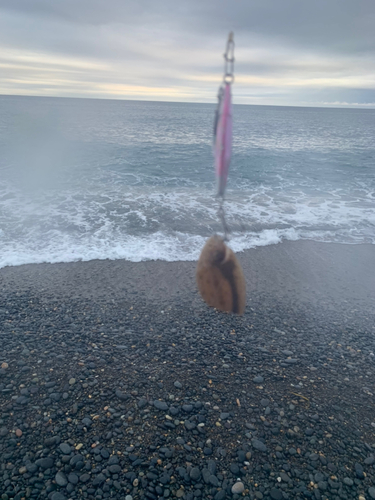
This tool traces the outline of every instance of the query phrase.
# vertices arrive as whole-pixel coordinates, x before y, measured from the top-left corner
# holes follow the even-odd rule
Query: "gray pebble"
[[[231,490],[233,494],[241,494],[244,490],[245,488],[243,483],[239,481],[240,482],[237,482],[233,485]]]

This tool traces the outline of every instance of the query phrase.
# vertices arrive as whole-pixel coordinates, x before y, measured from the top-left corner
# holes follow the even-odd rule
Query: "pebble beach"
[[[348,245],[297,241],[253,249],[237,254],[247,280],[247,303],[244,316],[226,315],[206,306],[198,294],[195,282],[195,262],[138,262],[101,260],[55,264],[31,264],[0,269],[0,499],[93,499],[143,500],[164,498],[232,500],[356,499],[367,500],[375,498],[375,245]]]

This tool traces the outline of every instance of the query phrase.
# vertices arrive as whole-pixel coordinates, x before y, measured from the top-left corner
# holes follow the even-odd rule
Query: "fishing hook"
[[[224,55],[225,62],[224,69],[224,77],[223,79],[224,83],[233,83],[234,79],[234,64],[235,60],[234,55],[234,37],[233,32],[230,32],[227,43],[226,48]]]

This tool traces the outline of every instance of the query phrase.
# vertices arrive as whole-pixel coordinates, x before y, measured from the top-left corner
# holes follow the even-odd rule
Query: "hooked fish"
[[[233,251],[228,247],[220,236],[214,234],[206,243],[199,258],[196,273],[196,278],[198,289],[203,299],[209,306],[214,307],[222,311],[243,315],[246,302],[246,287],[244,275],[241,266]]]

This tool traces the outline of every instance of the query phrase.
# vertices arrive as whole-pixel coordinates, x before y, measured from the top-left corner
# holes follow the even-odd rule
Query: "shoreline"
[[[298,241],[263,247],[237,254],[247,279],[247,306],[243,317],[219,313],[207,307],[197,293],[195,282],[195,262],[158,262],[94,261],[59,264],[33,264],[0,269],[0,467],[1,492],[16,500],[26,497],[55,500],[148,499],[269,500],[374,498],[375,470],[375,280],[375,246],[345,245]]]
[[[364,307],[371,307],[375,300],[375,253],[375,246],[370,244],[350,245],[335,243],[323,243],[306,240],[285,241],[278,244],[246,250],[236,254],[243,268],[247,284],[248,300],[252,300],[256,295],[269,295],[282,300],[285,296],[298,301],[325,301],[337,304],[352,300]],[[106,297],[108,293],[117,298],[138,295],[147,300],[156,301],[173,300],[177,298],[191,299],[196,293],[195,274],[196,262],[188,261],[147,261],[137,262],[104,259],[98,260],[57,263],[25,264],[17,266],[8,266],[0,269],[0,283],[4,291],[15,287],[19,290],[34,290],[42,293],[67,294],[93,299]]]

